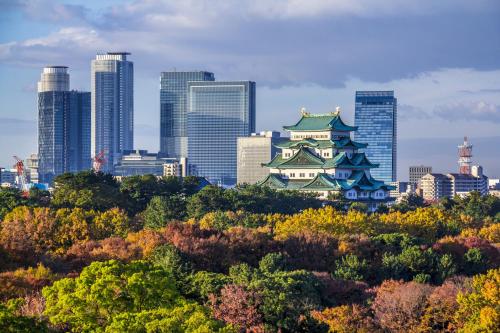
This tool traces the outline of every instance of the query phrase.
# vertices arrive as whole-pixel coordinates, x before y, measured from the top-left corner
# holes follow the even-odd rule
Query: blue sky
[[[86,90],[90,89],[90,61],[98,51],[129,50],[135,67],[135,98],[136,142],[138,148],[158,150],[159,92],[159,73],[164,70],[213,70],[217,79],[253,80],[257,82],[257,129],[277,129],[296,120],[302,105],[312,112],[329,112],[339,105],[346,120],[352,122],[355,90],[368,89],[394,89],[399,105],[399,175],[404,180],[409,164],[432,164],[436,171],[447,172],[456,170],[456,146],[466,134],[476,146],[474,161],[483,165],[489,177],[500,177],[500,18],[500,2],[496,0],[329,0],[177,1],[64,1],[36,0],[30,1],[0,0],[0,165],[9,166],[13,154],[24,156],[36,151],[36,84],[43,66],[49,64],[70,66],[71,88]]]

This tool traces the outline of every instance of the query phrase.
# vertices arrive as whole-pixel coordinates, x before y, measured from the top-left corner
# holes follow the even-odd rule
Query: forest
[[[500,198],[473,193],[463,198],[445,199],[428,205],[412,194],[399,203],[370,214],[363,203],[347,204],[341,200],[319,201],[311,194],[246,185],[226,190],[215,186],[201,187],[197,177],[160,178],[150,175],[127,177],[118,183],[111,175],[86,171],[57,176],[53,193],[32,189],[28,195],[12,188],[0,188],[0,332],[128,332],[133,333],[174,332],[250,332],[254,333],[275,332],[500,332]]]

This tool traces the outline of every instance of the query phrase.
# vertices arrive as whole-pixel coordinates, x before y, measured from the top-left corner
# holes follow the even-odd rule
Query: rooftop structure
[[[470,174],[471,172],[472,158],[472,146],[468,141],[467,135],[464,139],[464,140],[463,144],[459,145],[458,148],[458,153],[459,157],[458,161],[459,167],[459,173],[462,174]]]
[[[290,132],[290,139],[282,141],[275,146],[282,150],[269,162],[264,165],[270,169],[270,174],[258,184],[269,186],[276,189],[293,189],[318,193],[320,198],[325,198],[334,193],[342,194],[348,200],[366,202],[373,211],[380,202],[391,200],[388,192],[395,187],[375,179],[371,175],[371,170],[377,168],[378,164],[370,162],[366,155],[358,149],[367,148],[367,144],[351,140],[351,132],[357,130],[356,126],[347,125],[341,120],[339,107],[336,112],[324,114],[311,114],[302,109],[301,118],[295,125],[283,127],[286,131]]]

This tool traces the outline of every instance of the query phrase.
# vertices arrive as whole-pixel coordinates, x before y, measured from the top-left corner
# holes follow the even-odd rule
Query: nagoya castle
[[[312,192],[316,192],[320,198],[326,199],[331,194],[342,194],[347,200],[365,202],[371,210],[375,209],[379,203],[391,200],[388,193],[393,187],[371,177],[370,170],[378,167],[378,164],[371,163],[364,153],[358,150],[368,147],[366,143],[353,142],[350,135],[352,131],[356,131],[358,127],[346,125],[340,117],[340,109],[337,107],[335,112],[324,114],[311,114],[301,110],[302,118],[293,126],[284,126],[284,130],[290,133],[290,139],[276,145],[281,151],[268,163],[262,165],[270,169],[270,174],[258,184],[276,189],[289,189]]]

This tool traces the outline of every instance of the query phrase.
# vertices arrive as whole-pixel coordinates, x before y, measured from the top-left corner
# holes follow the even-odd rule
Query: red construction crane
[[[99,172],[104,164],[106,163],[106,160],[104,155],[104,151],[100,151],[93,159],[93,168],[95,172]]]
[[[14,167],[16,169],[17,173],[17,183],[19,188],[22,192],[24,196],[26,196],[30,194],[27,190],[26,179],[24,163],[19,157],[15,156],[12,157],[16,160],[16,164],[15,162]]]

